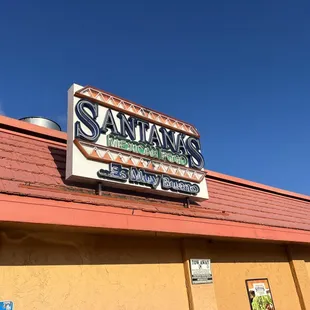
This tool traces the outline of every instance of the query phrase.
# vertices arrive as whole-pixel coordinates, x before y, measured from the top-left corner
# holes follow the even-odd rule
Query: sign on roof
[[[110,187],[116,187],[138,191],[147,191],[157,195],[189,197],[194,200],[203,200],[208,199],[208,194],[204,168],[204,159],[201,153],[199,134],[194,126],[146,108],[90,86],[84,87],[73,84],[68,92],[68,133],[66,179],[88,182],[101,182]]]

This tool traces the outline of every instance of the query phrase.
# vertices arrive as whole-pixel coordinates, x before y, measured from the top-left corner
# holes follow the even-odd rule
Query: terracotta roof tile
[[[95,188],[85,188],[65,182],[65,171],[66,149],[65,143],[54,142],[50,139],[37,139],[31,135],[23,135],[16,132],[0,129],[0,192],[4,193],[76,202],[101,206],[114,206],[120,208],[126,208],[158,213],[170,214],[201,218],[206,218],[287,228],[291,228],[310,231],[310,220],[308,213],[310,206],[310,199],[295,197],[261,189],[257,186],[242,184],[219,177],[215,174],[210,174],[207,178],[210,199],[200,204],[193,204],[189,209],[184,207],[183,202],[170,199],[157,199],[151,196],[131,195],[130,194],[105,191],[104,196],[95,196]],[[63,137],[62,133],[56,136]]]

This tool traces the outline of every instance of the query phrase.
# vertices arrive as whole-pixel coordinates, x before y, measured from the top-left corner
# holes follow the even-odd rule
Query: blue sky
[[[201,132],[203,151],[208,169],[310,195],[310,20],[310,0],[273,0],[171,1],[3,1],[0,11],[0,110],[8,116],[16,118],[32,115],[40,115],[56,120],[65,128],[66,108],[66,92],[72,83],[89,84],[106,90],[141,104],[194,124]]]

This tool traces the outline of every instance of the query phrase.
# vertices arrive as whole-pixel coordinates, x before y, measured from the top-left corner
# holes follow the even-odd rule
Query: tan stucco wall
[[[207,245],[208,249],[212,252],[212,258],[213,262],[212,267],[214,279],[215,292],[218,308],[218,310],[245,309],[250,309],[248,298],[245,292],[245,279],[268,278],[272,293],[276,309],[281,310],[297,310],[301,309],[286,251],[284,246],[267,244],[251,243],[253,244],[242,243],[216,242]]]
[[[81,309],[104,310],[156,309],[161,310],[169,309],[188,310],[188,302],[184,277],[184,273],[179,240],[144,238],[80,235],[36,233],[32,235],[18,234],[7,236],[2,233],[0,255],[0,298],[14,301],[16,310],[21,309],[56,310],[60,309],[73,310]]]
[[[293,277],[295,281],[297,291],[302,309],[305,310],[310,310],[310,267],[309,269],[310,247],[307,245],[302,245],[287,245],[287,251],[290,261],[291,268]]]
[[[299,256],[298,258],[304,259],[305,263],[309,278],[310,280],[310,246],[302,246],[304,247],[299,247],[299,251],[298,252]]]
[[[187,284],[189,287],[189,294],[190,304],[192,309],[197,310],[201,310],[205,309],[210,310],[218,310],[216,298],[214,288],[214,284],[203,284],[205,285],[196,284],[192,285],[191,276],[187,277]],[[183,239],[182,242],[182,249],[184,261],[185,271],[190,274],[190,259],[201,258],[210,258],[210,254],[206,245],[206,241],[203,239]]]
[[[305,262],[308,274],[309,279],[310,277],[310,261],[307,261]]]
[[[245,279],[268,278],[275,304],[277,310],[300,310],[301,308],[292,274],[292,261],[290,266],[288,255],[285,246],[272,244],[214,241],[210,242],[204,239],[173,239],[165,238],[101,235],[78,233],[35,232],[19,233],[8,231],[1,233],[0,248],[0,300],[14,300],[16,310],[28,308],[50,310],[62,309],[123,310],[139,309],[170,310],[213,310],[250,309],[245,283]],[[185,273],[189,272],[188,263],[189,258],[211,258],[214,284],[192,285],[189,276],[187,280],[187,289]],[[310,275],[309,261],[303,262],[305,273],[300,267],[299,257],[294,263],[300,277],[301,288],[305,287],[307,269]]]

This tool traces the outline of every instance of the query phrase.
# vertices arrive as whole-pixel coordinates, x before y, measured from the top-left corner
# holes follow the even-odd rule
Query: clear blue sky
[[[1,110],[8,116],[15,118],[32,115],[42,115],[60,122],[65,127],[66,93],[71,83],[90,84],[196,125],[201,132],[203,151],[208,169],[310,195],[310,0],[273,0],[171,1],[56,1],[2,1],[0,12],[0,96]]]

